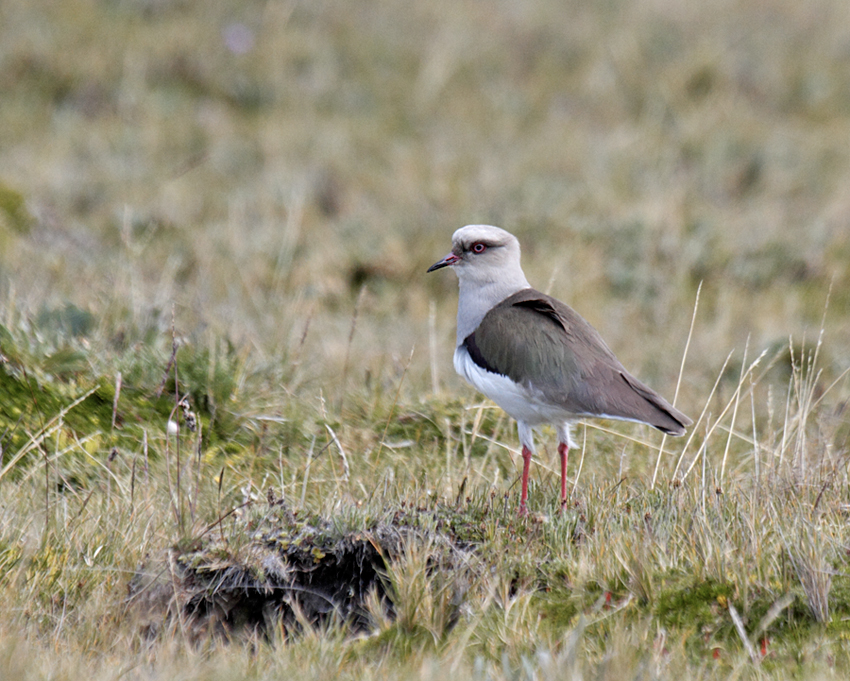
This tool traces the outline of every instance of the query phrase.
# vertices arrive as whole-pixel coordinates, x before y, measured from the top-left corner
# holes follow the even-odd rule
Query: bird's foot
[[[525,503],[520,503],[520,504],[517,510],[517,516],[521,518],[524,518],[528,516],[528,511],[527,507]]]

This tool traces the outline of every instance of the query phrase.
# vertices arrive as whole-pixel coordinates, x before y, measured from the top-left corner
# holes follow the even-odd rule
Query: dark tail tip
[[[686,432],[686,427],[692,425],[693,421],[686,415],[669,405],[665,405],[664,414],[669,419],[666,423],[660,424],[653,424],[655,428],[671,436],[683,436]]]

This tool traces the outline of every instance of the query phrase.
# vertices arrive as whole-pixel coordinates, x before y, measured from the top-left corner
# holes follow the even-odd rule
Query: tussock
[[[447,611],[443,629],[457,619],[457,607],[463,600],[469,579],[464,577],[467,550],[444,531],[422,528],[422,519],[406,514],[395,514],[392,519],[357,531],[340,533],[331,522],[318,518],[299,523],[294,514],[279,503],[264,516],[251,519],[258,527],[243,537],[237,546],[216,536],[215,532],[184,547],[172,547],[165,554],[146,563],[130,581],[128,603],[132,618],[137,619],[146,637],[154,637],[176,625],[191,640],[205,640],[210,636],[230,638],[261,635],[269,637],[273,631],[299,632],[305,625],[313,627],[343,626],[352,634],[372,631],[376,619],[391,622],[398,616],[400,602],[397,592],[405,582],[395,578],[412,550],[420,561],[424,555],[424,579],[433,580],[437,571],[459,571],[450,582],[449,599],[456,607]]]

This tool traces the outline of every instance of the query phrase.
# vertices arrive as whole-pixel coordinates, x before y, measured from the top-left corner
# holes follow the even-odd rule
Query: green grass
[[[850,670],[847,418],[850,311],[850,18],[845,2],[569,3],[541,0],[505,3],[335,3],[38,2],[11,0],[0,4],[0,608],[0,676],[19,679],[528,678],[845,678]],[[513,422],[462,384],[451,369],[456,290],[453,276],[423,272],[447,251],[453,229],[477,221],[497,223],[520,236],[528,279],[572,305],[595,325],[629,368],[698,421],[685,439],[666,439],[640,426],[602,422],[579,427],[570,461],[571,507],[559,515],[554,432],[544,429],[532,475],[529,519],[517,519],[518,446]],[[322,614],[294,590],[337,570],[348,606]],[[253,35],[244,54],[227,49],[233,23]],[[374,567],[379,576],[361,591],[359,580]]]

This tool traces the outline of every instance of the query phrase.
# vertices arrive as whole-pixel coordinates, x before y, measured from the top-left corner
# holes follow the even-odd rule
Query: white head
[[[477,327],[484,315],[494,306],[517,291],[530,287],[520,265],[520,246],[516,237],[501,228],[487,225],[467,225],[454,232],[452,239],[452,251],[444,258],[430,267],[429,272],[448,266],[453,268],[458,277],[460,289],[458,316],[458,339],[462,340]]]

